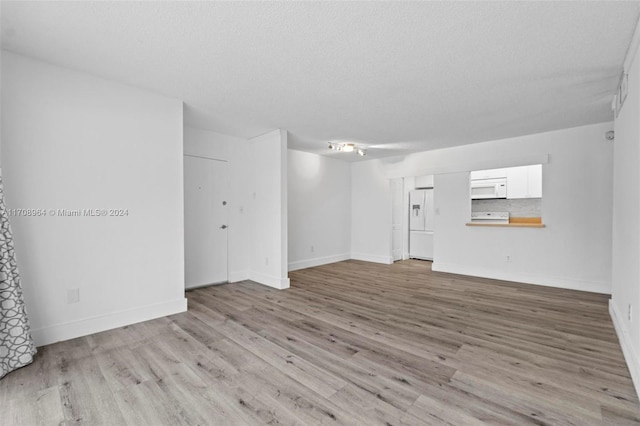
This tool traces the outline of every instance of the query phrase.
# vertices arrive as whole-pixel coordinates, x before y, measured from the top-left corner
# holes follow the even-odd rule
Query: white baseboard
[[[432,268],[433,271],[442,272],[501,280],[553,287],[583,291],[598,293],[611,294],[611,283],[607,282],[559,277],[521,273],[510,271],[506,271],[462,265],[448,264],[444,264],[440,262],[434,261]]]
[[[258,283],[271,287],[278,289],[286,289],[290,287],[290,282],[289,278],[282,278],[269,275],[253,271],[251,271],[249,279]]]
[[[215,282],[206,284],[190,286],[189,287],[185,287],[185,291],[189,291],[199,289],[215,286],[219,286],[231,283],[231,281],[223,281],[221,282]]]
[[[186,311],[187,309],[187,298],[183,298],[163,303],[107,314],[91,317],[71,322],[45,327],[38,329],[31,330],[31,334],[36,346],[40,346],[84,336],[120,327]]]
[[[229,272],[228,281],[231,283],[238,282],[250,279],[250,272],[248,271],[236,271],[232,272]]]
[[[388,264],[392,264],[393,260],[391,256],[385,256],[373,255],[362,253],[354,253],[352,252],[350,256],[351,259],[364,261],[377,263]]]
[[[288,270],[291,271],[313,267],[338,262],[350,259],[351,257],[349,253],[345,253],[343,254],[323,257],[292,262],[288,266]]]
[[[281,278],[265,274],[253,271],[238,271],[234,272],[229,272],[229,283],[233,283],[247,280],[251,280],[264,285],[275,288],[280,289],[285,289],[290,287],[290,282],[289,278]]]
[[[640,359],[634,348],[630,338],[629,333],[622,316],[618,310],[612,299],[609,299],[609,310],[612,321],[621,346],[624,357],[632,378],[632,379],[637,394],[640,390]]]

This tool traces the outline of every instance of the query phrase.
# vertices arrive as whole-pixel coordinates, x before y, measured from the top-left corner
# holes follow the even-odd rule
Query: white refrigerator
[[[409,192],[409,257],[414,258],[428,260],[433,260],[433,237],[434,233],[433,229],[434,219],[434,201],[433,189],[422,189]]]

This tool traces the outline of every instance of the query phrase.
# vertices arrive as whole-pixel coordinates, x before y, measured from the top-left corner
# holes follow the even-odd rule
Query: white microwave
[[[470,191],[471,195],[471,199],[505,199],[507,196],[507,178],[494,178],[492,179],[471,180],[471,186]]]

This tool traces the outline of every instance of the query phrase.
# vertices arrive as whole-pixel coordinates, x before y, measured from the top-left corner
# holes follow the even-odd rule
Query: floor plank
[[[607,295],[431,272],[431,262],[410,260],[387,266],[352,260],[290,273],[291,289],[280,291],[248,281],[187,291],[190,311],[40,348],[33,364],[10,374],[0,381],[0,425],[81,424],[165,425],[182,424],[241,425],[281,424],[286,425],[477,425],[481,424],[584,425],[640,424],[640,405],[609,316]]]

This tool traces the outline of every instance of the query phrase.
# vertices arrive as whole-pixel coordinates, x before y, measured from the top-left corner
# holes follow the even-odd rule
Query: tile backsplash
[[[489,211],[502,212],[506,211],[510,213],[510,217],[542,217],[541,210],[542,198],[525,198],[523,199],[498,199],[472,200],[472,212],[485,212]]]

